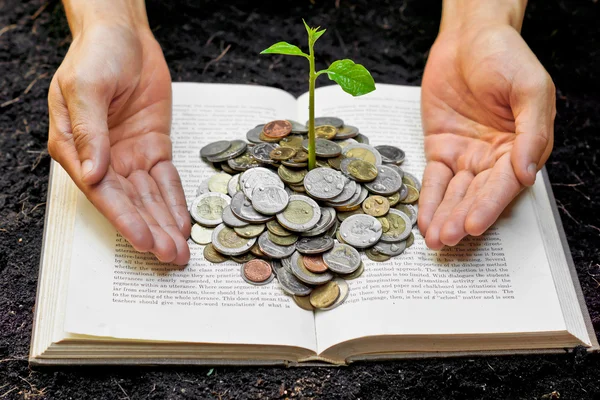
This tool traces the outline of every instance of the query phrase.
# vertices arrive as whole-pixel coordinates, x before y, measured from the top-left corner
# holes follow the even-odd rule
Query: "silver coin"
[[[339,140],[335,140],[335,141],[342,149],[348,145],[351,144],[360,143],[355,140],[356,139],[351,138],[349,139]]]
[[[347,274],[354,272],[360,265],[361,259],[359,252],[353,247],[346,244],[340,244],[335,245],[331,250],[323,254],[323,259],[328,268],[336,273]]]
[[[399,191],[400,191],[402,184],[402,178],[395,169],[385,165],[378,165],[378,176],[371,182],[365,183],[364,186],[371,192],[378,195],[386,196],[390,196]]]
[[[278,272],[283,268],[283,264],[281,260],[273,259],[271,260],[270,261],[271,265],[274,275],[277,276]]]
[[[358,142],[364,144],[369,144],[369,139],[368,137],[364,135],[359,133],[354,139]]]
[[[401,164],[405,159],[405,152],[399,148],[394,146],[388,145],[380,145],[375,147],[379,152],[381,154],[383,163],[396,164]]]
[[[245,264],[242,264],[241,267],[240,272],[242,279],[248,283],[253,285],[256,286],[263,286],[268,284],[274,280],[275,274],[272,272],[270,276],[265,281],[259,282],[252,281],[250,280],[245,276],[244,269]]]
[[[403,201],[404,200],[408,197],[409,191],[407,185],[404,184],[403,183],[399,192],[399,201]]]
[[[364,262],[361,261],[361,263],[358,269],[352,273],[350,274],[340,274],[340,277],[344,279],[345,280],[350,280],[355,279],[359,277],[363,274],[364,270]]]
[[[321,307],[320,311],[328,311],[336,308],[342,304],[347,298],[349,293],[349,286],[345,279],[337,277],[333,281],[338,284],[339,288],[339,294],[336,300],[331,306],[322,308]]]
[[[343,203],[351,199],[354,195],[356,191],[357,182],[353,180],[344,177],[344,188],[341,193],[337,196],[328,200],[327,203],[333,206]]]
[[[312,287],[308,286],[301,281],[296,278],[291,271],[291,267],[289,268],[284,267],[279,269],[277,273],[277,280],[282,290],[287,293],[291,295],[305,296],[310,294],[312,290]]]
[[[333,126],[337,128],[340,128],[345,125],[343,120],[337,117],[317,117],[315,118],[314,119],[314,124],[316,128],[316,126],[329,125]],[[310,125],[309,124],[309,121],[307,121],[306,126]]]
[[[257,212],[268,215],[274,215],[284,210],[289,202],[289,196],[283,188],[276,186],[261,186],[263,185],[255,187],[252,196],[252,205]]]
[[[333,238],[334,238],[338,229],[339,225],[337,218],[336,218],[330,228],[325,232],[325,236],[327,236]]]
[[[212,245],[218,252],[225,255],[234,256],[243,254],[249,251],[249,250],[256,242],[256,238],[247,239],[239,237],[234,230],[221,223],[220,225],[215,228],[212,234]],[[230,237],[235,238],[235,242],[229,241],[221,242],[219,235],[223,235],[224,234]],[[231,247],[232,242],[239,245],[235,247]],[[226,231],[222,234],[223,231]]]
[[[321,200],[325,200],[333,198],[339,195],[344,190],[344,178],[339,171],[329,168],[315,168],[308,172],[304,178],[303,183],[307,193],[312,197]]]
[[[274,217],[262,214],[261,214],[254,209],[250,200],[248,200],[243,192],[238,192],[232,199],[230,204],[232,213],[239,218],[245,221],[252,223],[265,223]]]
[[[410,204],[403,204],[399,203],[401,204],[397,204],[394,208],[404,213],[409,217],[411,221],[413,226],[416,224],[417,220],[417,214],[418,216],[417,210],[415,206]]]
[[[309,130],[307,126],[302,124],[299,122],[293,120],[289,120],[287,121],[291,123],[292,127],[291,133],[294,134],[307,134]]]
[[[203,194],[211,192],[210,191],[208,185],[209,179],[211,178],[207,178],[201,182],[197,190],[196,195],[197,197]]]
[[[348,158],[355,157],[356,149],[360,149],[369,153],[369,156],[359,157],[365,161],[370,162],[377,166],[382,164],[382,158],[378,151],[374,147],[367,144],[358,143],[356,144],[351,144],[344,147],[342,154]]]
[[[252,157],[248,149],[245,153],[237,157],[229,159],[225,164],[225,162],[221,164],[221,168],[226,169],[226,166],[230,168],[235,172],[236,171],[243,172],[249,169],[258,167],[262,165],[262,163]]]
[[[335,137],[336,140],[343,140],[353,138],[359,134],[359,132],[358,128],[350,125],[345,125],[340,129],[338,129],[338,131]]]
[[[294,252],[291,258],[291,272],[300,280],[305,283],[312,285],[320,285],[331,281],[334,277],[332,273],[328,271],[321,273],[314,273],[308,270],[304,265],[302,259],[302,255],[298,252]]]
[[[240,176],[240,186],[247,199],[252,200],[252,196],[255,188],[259,186],[276,186],[283,189],[285,185],[284,184],[277,174],[263,167],[259,167],[248,170]]]
[[[196,243],[202,245],[206,245],[211,243],[212,237],[213,228],[208,228],[203,226],[199,224],[193,224],[191,231],[191,239]]]
[[[207,160],[211,162],[222,162],[232,158],[234,158],[242,154],[246,151],[247,145],[246,141],[239,140],[235,140],[230,142],[231,146],[224,151],[213,156],[208,156]]]
[[[403,241],[391,243],[382,242],[382,241],[378,242],[373,248],[373,250],[385,255],[392,257],[397,256],[403,253],[406,248],[407,243],[405,239]]]
[[[222,140],[224,141],[219,141],[208,144],[200,149],[200,156],[204,158],[217,155],[217,154],[221,153],[226,150],[231,146],[231,142],[226,140]]]
[[[352,208],[356,206],[360,206],[363,202],[368,196],[369,192],[363,187],[361,187],[361,191],[358,198],[355,203],[350,204],[347,206],[345,207]]]
[[[412,180],[415,184],[416,189],[420,192],[421,190],[421,183],[417,177],[405,171],[404,170],[404,175],[405,175]]]
[[[342,148],[336,143],[332,141],[326,139],[320,138],[315,138],[315,152],[317,156],[324,158],[329,158],[336,157],[342,153]],[[308,152],[308,139],[304,139],[302,143],[302,147]]]
[[[278,146],[272,143],[268,143],[264,142],[266,143],[261,143],[256,145],[251,149],[251,153],[253,157],[263,163],[270,164],[274,163],[274,159],[273,161],[270,157],[270,152],[277,148]]]
[[[389,210],[388,215],[393,214],[403,219],[405,226],[403,231],[399,232],[393,227],[389,227],[391,228],[381,236],[380,240],[387,243],[398,242],[405,240],[410,235],[412,228],[413,224],[409,217],[404,213],[394,208]]]
[[[258,245],[261,251],[266,255],[271,258],[280,259],[290,257],[294,253],[295,249],[295,245],[286,246],[282,246],[275,243],[270,240],[268,236],[268,232],[263,232],[258,239]]]
[[[308,231],[302,233],[303,236],[308,237],[318,236],[323,234],[335,223],[337,219],[335,210],[330,207],[321,207],[321,217],[317,223],[313,228]]]
[[[263,130],[264,124],[261,124],[254,128],[253,128],[247,132],[246,137],[247,140],[252,143],[257,144],[263,143],[263,141],[259,138],[260,134]]]
[[[399,174],[401,178],[404,177],[404,172],[401,168],[401,167],[395,164],[385,164],[389,167],[395,170]]]
[[[235,228],[245,227],[245,226],[249,225],[249,223],[240,219],[231,211],[231,208],[232,207],[228,206],[223,209],[222,216],[222,220],[224,224],[230,227]]]
[[[353,157],[345,158],[340,162],[340,171],[346,175],[346,176],[350,176],[349,172],[348,171],[348,166],[352,161],[357,160],[359,159],[354,157]]]
[[[195,199],[194,199],[190,208],[190,212],[193,219],[198,223],[204,226],[213,227],[222,223],[222,213],[224,208],[231,203],[231,198],[224,194],[217,192],[210,192],[199,196]]]
[[[296,232],[304,232],[313,228],[318,222],[321,216],[320,208],[314,200],[306,196],[300,195],[292,195],[289,199],[288,206],[281,212],[276,215],[278,222],[286,229]]]
[[[296,248],[300,253],[310,255],[316,254],[320,254],[332,249],[335,243],[333,239],[329,236],[318,236],[320,237],[301,238],[295,243]]]
[[[368,191],[362,187],[363,186],[357,183],[356,186],[355,191],[352,197],[346,201],[341,203],[327,204],[336,207],[347,207],[358,204],[363,192],[365,192],[365,199],[368,194]]]
[[[240,174],[233,175],[228,184],[227,190],[230,197],[233,197],[236,193],[240,191],[241,189],[239,185],[239,178],[241,174]]]
[[[345,242],[357,248],[366,248],[375,245],[381,237],[383,232],[381,223],[375,217],[364,214],[356,214],[346,219],[341,223],[340,228],[341,236]]]

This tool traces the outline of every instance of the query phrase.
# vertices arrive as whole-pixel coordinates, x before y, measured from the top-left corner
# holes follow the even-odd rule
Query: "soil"
[[[418,360],[364,364],[341,368],[75,368],[29,369],[27,363],[37,279],[50,160],[46,150],[48,124],[46,95],[50,79],[70,46],[70,34],[60,2],[5,0],[0,1],[0,399],[77,398],[138,399],[215,398],[219,399],[302,398],[353,399],[397,398],[564,399],[600,398],[600,356],[580,350],[559,355],[487,357]],[[278,86],[297,95],[306,90],[304,61],[298,58],[256,56],[261,50],[280,39],[303,44],[306,36],[299,17],[329,29],[319,42],[318,55],[323,66],[336,58],[348,57],[368,66],[377,82],[419,85],[429,48],[435,38],[440,16],[440,1],[411,0],[402,2],[357,0],[276,2],[215,1],[164,2],[148,0],[150,23],[163,48],[174,81],[233,82]],[[531,0],[522,34],[553,78],[558,89],[555,148],[547,166],[561,216],[596,332],[600,332],[600,218],[596,208],[600,191],[600,167],[598,163],[600,91],[599,6],[596,0]]]

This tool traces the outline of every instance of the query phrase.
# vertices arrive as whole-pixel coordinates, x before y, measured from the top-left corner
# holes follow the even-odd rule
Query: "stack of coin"
[[[398,166],[405,160],[405,152],[394,146],[369,146],[368,138],[336,117],[322,117],[315,120],[317,168],[307,171],[308,148],[307,127],[295,121],[278,120],[259,125],[247,133],[249,143],[239,140],[214,142],[200,149],[200,156],[221,170],[200,184],[189,211],[195,222],[191,236],[194,241],[204,246],[204,256],[208,261],[219,263],[230,259],[241,264],[241,276],[246,282],[256,285],[268,284],[275,277],[283,291],[293,296],[299,306],[306,309],[331,310],[343,302],[350,291],[346,280],[358,278],[364,270],[361,251],[371,260],[382,262],[399,255],[415,241],[412,231],[418,212],[413,204],[419,199],[420,185],[418,179]]]

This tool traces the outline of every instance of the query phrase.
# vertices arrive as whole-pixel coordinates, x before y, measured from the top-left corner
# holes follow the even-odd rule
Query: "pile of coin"
[[[305,309],[331,310],[346,300],[349,290],[346,280],[358,278],[365,268],[361,260],[361,250],[370,260],[382,262],[399,255],[414,242],[412,230],[418,216],[414,203],[419,199],[420,185],[419,179],[399,168],[406,154],[394,145],[371,146],[367,137],[359,133],[358,129],[333,116],[315,119],[317,168],[307,170],[308,151],[307,126],[294,121],[278,120],[252,128],[247,134],[247,140],[219,141],[203,146],[199,155],[220,171],[201,183],[190,210],[194,223],[191,236],[197,244],[206,245],[203,256],[210,262],[219,263],[230,259],[241,264],[241,276],[247,282],[256,285],[264,285],[276,278],[282,290],[291,295],[299,306]]]

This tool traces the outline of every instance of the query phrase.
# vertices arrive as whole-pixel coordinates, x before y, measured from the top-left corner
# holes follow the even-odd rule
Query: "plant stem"
[[[308,162],[308,168],[309,170],[313,169],[316,165],[315,138],[314,113],[314,94],[316,77],[313,44],[309,36],[309,62],[310,66],[309,77],[309,141],[308,149],[309,151]]]

